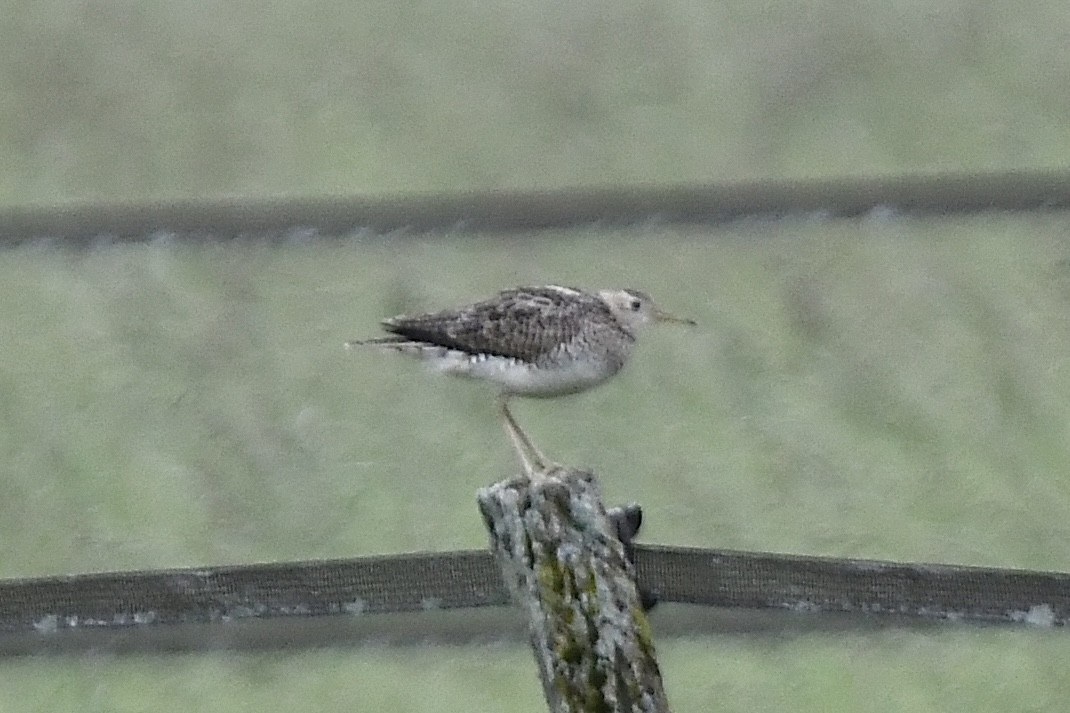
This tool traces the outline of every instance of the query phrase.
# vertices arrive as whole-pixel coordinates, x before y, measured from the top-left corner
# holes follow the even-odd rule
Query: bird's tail
[[[347,350],[355,349],[367,346],[423,356],[430,356],[429,352],[443,352],[443,348],[399,336],[387,336],[368,339],[347,341],[344,345]]]
[[[345,342],[344,346],[347,350],[365,346],[374,346],[387,347],[400,341],[397,337],[378,337],[367,339],[356,339]]]

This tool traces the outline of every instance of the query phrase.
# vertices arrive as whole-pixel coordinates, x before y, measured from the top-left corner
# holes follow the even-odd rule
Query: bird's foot
[[[543,461],[536,464],[524,462],[523,466],[525,474],[530,480],[543,480],[568,472],[570,469],[565,465],[550,461]]]
[[[565,472],[569,469],[562,464],[557,463],[548,459],[527,440],[514,439],[514,448],[522,467],[523,474],[530,480],[541,480]]]

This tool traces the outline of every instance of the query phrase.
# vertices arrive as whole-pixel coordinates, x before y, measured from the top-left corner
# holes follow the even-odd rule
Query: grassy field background
[[[286,245],[152,243],[77,251],[39,245],[0,251],[0,577],[294,559],[482,546],[474,490],[516,468],[486,391],[374,353],[345,353],[344,340],[372,334],[381,316],[463,302],[523,282],[640,287],[701,326],[648,333],[627,372],[600,390],[571,399],[517,404],[517,416],[552,458],[597,469],[610,502],[642,502],[647,541],[817,554],[1070,570],[1070,484],[1066,477],[1070,383],[1070,222],[1065,214],[917,221],[884,213],[855,221],[751,221],[716,229],[649,227],[515,235],[354,236]],[[1054,167],[1070,165],[1069,15],[1062,2],[694,2],[446,3],[394,2],[101,2],[0,0],[0,206],[232,195],[368,193]],[[660,639],[658,651],[677,711],[1063,711],[1070,696],[1070,641],[1063,632],[952,629]],[[530,655],[522,646],[369,648],[290,654],[0,659],[0,711],[544,710]]]
[[[530,3],[332,2],[328,0],[149,0],[142,3],[2,0],[0,126],[0,204],[241,194],[382,192],[882,173],[902,171],[1060,167],[1070,162],[1069,54],[1065,51],[1070,15],[1059,0],[972,2],[789,2],[588,0]]]
[[[598,470],[610,502],[637,500],[645,507],[647,541],[819,554],[1070,570],[1067,463],[1070,242],[1065,214],[929,222],[881,217],[861,221],[755,222],[717,230],[636,229],[513,236],[363,237],[286,246],[158,244],[107,247],[85,252],[29,247],[7,250],[0,264],[3,449],[7,496],[0,503],[0,575],[12,576],[479,547],[485,540],[473,498],[476,488],[515,471],[512,453],[494,417],[490,392],[467,382],[438,378],[406,360],[341,348],[348,338],[373,334],[379,316],[466,301],[512,283],[545,282],[645,286],[668,308],[699,320],[697,329],[664,327],[646,334],[633,364],[614,383],[572,399],[518,403],[517,415],[552,457]],[[1060,710],[1070,690],[1063,666],[1070,642],[1061,631],[943,630],[742,636],[660,641],[667,684],[679,710],[950,710]],[[417,710],[542,709],[534,671],[523,646],[486,648],[366,649],[293,655],[201,656],[0,661],[7,708],[41,695],[43,709],[128,710],[265,710],[361,708]]]

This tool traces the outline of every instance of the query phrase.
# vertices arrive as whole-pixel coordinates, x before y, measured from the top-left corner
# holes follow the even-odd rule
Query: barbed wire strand
[[[1033,211],[1070,208],[1070,171],[1025,170],[996,173],[962,173],[797,180],[775,180],[697,185],[655,185],[522,191],[492,191],[368,197],[275,198],[165,201],[117,204],[72,204],[36,207],[11,207],[0,211],[0,245],[49,240],[65,245],[94,245],[111,241],[140,241],[168,238],[221,240],[246,237],[298,241],[314,235],[334,236],[439,232],[515,232],[570,228],[587,225],[710,224],[757,216],[857,217],[869,214],[948,215],[996,211]]]

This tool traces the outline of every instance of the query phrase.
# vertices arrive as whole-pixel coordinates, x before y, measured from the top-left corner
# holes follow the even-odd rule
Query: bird
[[[532,479],[564,468],[544,456],[515,420],[508,406],[512,397],[552,398],[582,392],[597,386],[619,373],[628,361],[640,329],[651,322],[670,322],[694,326],[696,322],[661,311],[646,292],[636,289],[610,289],[591,291],[555,285],[508,288],[488,299],[461,307],[423,314],[391,316],[380,323],[389,335],[346,342],[347,349],[369,346],[418,357],[438,372],[488,382],[498,387],[497,410],[526,475]]]

